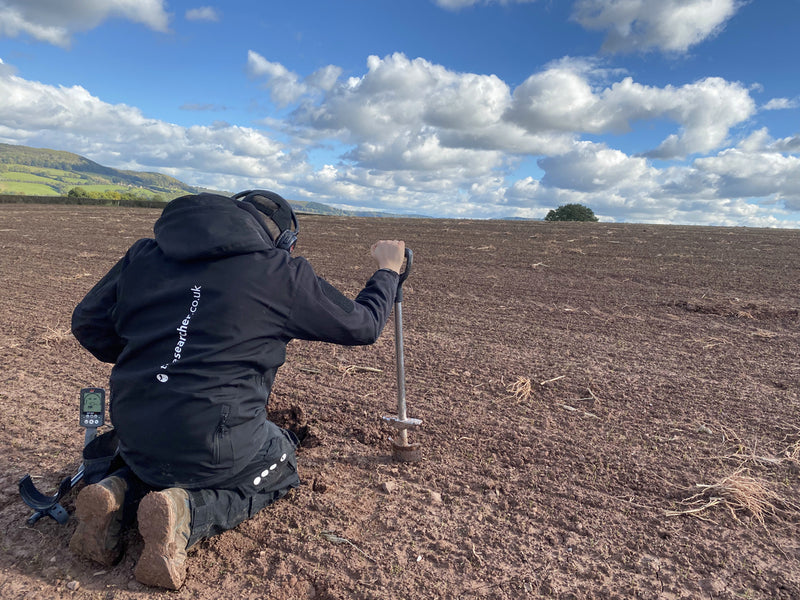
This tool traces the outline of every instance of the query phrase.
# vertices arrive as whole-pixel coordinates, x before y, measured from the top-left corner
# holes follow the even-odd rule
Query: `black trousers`
[[[300,485],[295,454],[298,442],[294,434],[268,421],[265,440],[249,465],[239,473],[211,489],[187,489],[191,512],[191,531],[188,548],[203,539],[212,537],[235,527],[261,510],[287,494],[290,490]],[[164,488],[154,488],[143,482],[116,456],[111,475],[123,478],[128,484],[125,501],[125,522],[132,523],[139,502],[148,492]],[[92,483],[103,479],[101,474],[86,481]]]
[[[292,433],[267,421],[267,439],[249,465],[241,472],[213,489],[188,490],[191,509],[191,534],[188,545],[190,547],[197,542],[231,529],[299,486],[300,482],[297,472],[296,457],[297,438]]]

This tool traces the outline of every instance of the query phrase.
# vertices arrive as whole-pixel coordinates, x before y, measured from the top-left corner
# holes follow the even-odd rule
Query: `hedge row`
[[[0,195],[0,204],[16,203],[29,204],[52,204],[75,205],[112,206],[132,207],[155,208],[163,208],[167,202],[162,201],[122,199],[122,200],[54,196],[10,195]]]

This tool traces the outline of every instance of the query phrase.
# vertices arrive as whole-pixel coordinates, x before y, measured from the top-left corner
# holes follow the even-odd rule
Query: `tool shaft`
[[[402,302],[396,302],[394,315],[396,332],[395,341],[397,364],[397,403],[398,419],[404,422],[407,418],[405,386],[404,358],[403,339],[402,314]],[[403,429],[399,431],[400,445],[407,445],[407,430]]]

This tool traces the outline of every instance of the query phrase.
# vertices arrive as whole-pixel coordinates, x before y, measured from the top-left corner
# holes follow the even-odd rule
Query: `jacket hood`
[[[205,193],[197,195],[183,196],[168,203],[154,226],[155,240],[164,254],[173,259],[182,261],[222,257],[272,249],[274,245],[264,226],[243,204],[225,196]]]

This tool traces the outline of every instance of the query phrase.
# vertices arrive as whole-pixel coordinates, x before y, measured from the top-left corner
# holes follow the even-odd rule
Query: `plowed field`
[[[77,422],[77,392],[88,385],[106,387],[109,370],[81,348],[68,332],[72,308],[137,238],[150,236],[159,210],[31,205],[0,205],[0,448],[0,598],[371,599],[498,598],[717,598],[800,599],[800,231],[614,224],[385,219],[302,216],[299,250],[322,276],[353,298],[373,270],[368,247],[377,238],[403,238],[416,255],[403,302],[408,413],[424,423],[410,438],[424,450],[421,463],[403,464],[391,460],[390,432],[379,417],[394,412],[396,388],[393,322],[375,345],[358,349],[294,341],[275,383],[270,409],[272,419],[305,435],[298,459],[303,486],[249,521],[190,550],[187,582],[179,592],[152,591],[135,581],[132,570],[143,543],[135,529],[126,534],[127,552],[120,564],[105,569],[70,554],[68,543],[76,522],[59,525],[49,518],[27,526],[30,511],[19,498],[16,482],[29,472],[48,494],[79,467],[83,433]],[[73,513],[75,489],[62,502]]]

